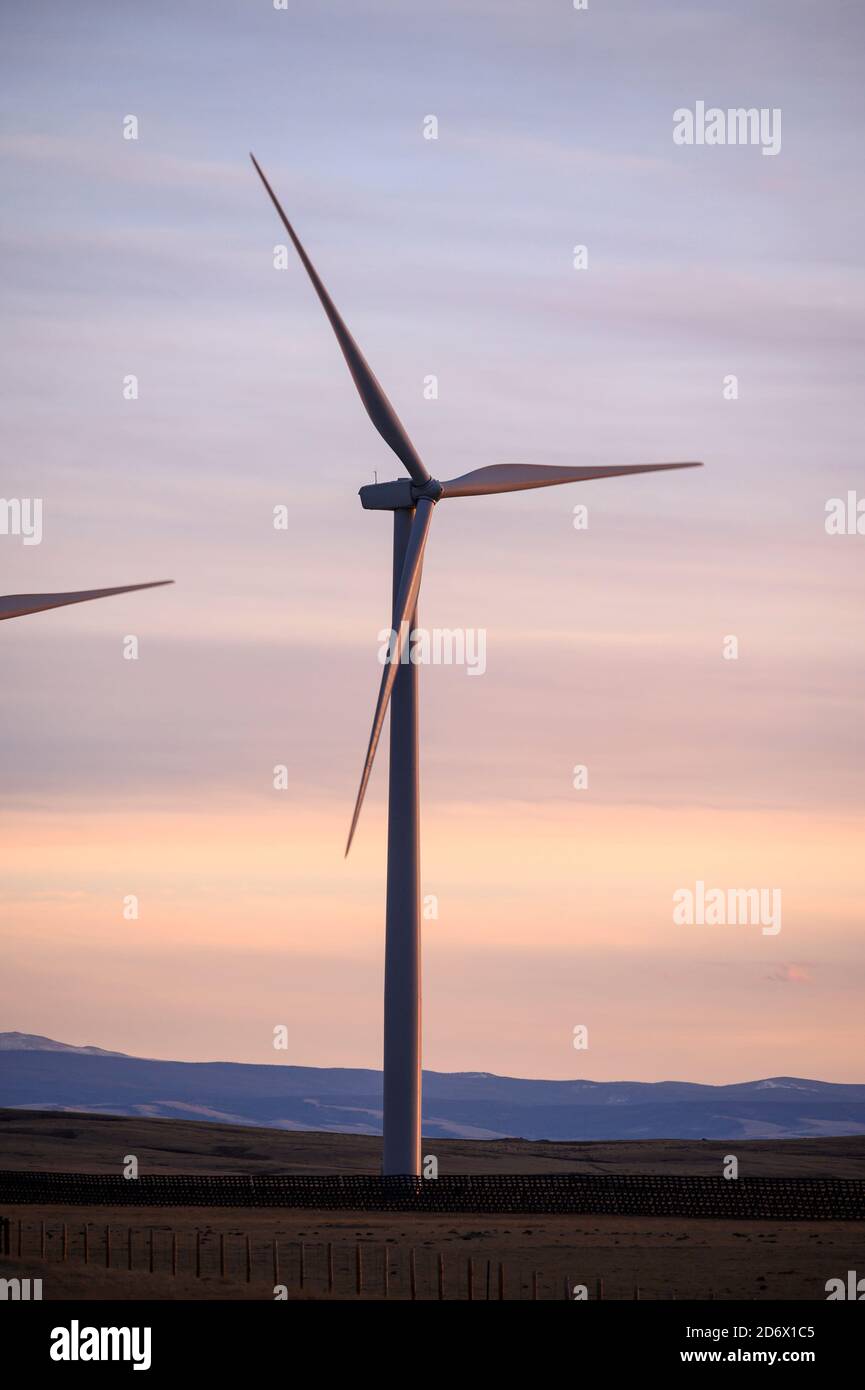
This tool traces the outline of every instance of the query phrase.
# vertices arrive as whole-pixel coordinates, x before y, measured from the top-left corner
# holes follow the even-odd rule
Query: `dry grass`
[[[531,1271],[539,1271],[541,1298],[561,1297],[565,1279],[586,1285],[592,1297],[601,1278],[607,1299],[632,1299],[635,1284],[646,1299],[823,1299],[826,1280],[861,1266],[865,1226],[852,1223],[728,1223],[667,1218],[478,1216],[470,1217],[256,1209],[208,1210],[195,1209],[101,1210],[58,1207],[11,1207],[13,1260],[2,1262],[16,1273],[44,1278],[44,1298],[273,1298],[272,1241],[279,1240],[280,1279],[297,1298],[300,1243],[305,1244],[306,1297],[327,1297],[326,1243],[334,1245],[336,1292],[343,1297],[355,1296],[355,1243],[362,1243],[366,1296],[381,1296],[385,1250],[390,1263],[390,1297],[409,1297],[408,1252],[414,1247],[420,1296],[436,1297],[437,1254],[444,1255],[447,1297],[466,1298],[467,1260],[474,1259],[477,1296],[483,1297],[486,1263],[491,1263],[494,1291],[499,1262],[506,1266],[506,1298],[530,1297]],[[195,1229],[202,1230],[202,1280],[194,1278]],[[60,1223],[67,1222],[70,1263],[60,1263]],[[90,1222],[89,1266],[82,1267],[82,1226]],[[15,1259],[18,1218],[25,1222],[24,1259]],[[112,1269],[105,1269],[105,1223],[112,1225]],[[225,1236],[227,1279],[219,1280],[219,1233]],[[133,1226],[135,1271],[127,1272],[127,1229]],[[39,1260],[39,1219],[47,1221],[46,1261]],[[246,1283],[245,1236],[249,1235],[253,1258],[252,1282]],[[170,1277],[172,1233],[177,1235],[178,1277]],[[155,1239],[155,1274],[148,1274],[150,1227]]]
[[[326,1247],[334,1244],[337,1295],[355,1297],[355,1245],[361,1242],[368,1285],[364,1297],[381,1297],[384,1253],[388,1251],[391,1298],[409,1297],[409,1251],[415,1249],[420,1296],[436,1297],[438,1253],[446,1260],[446,1297],[466,1297],[467,1262],[474,1259],[477,1297],[484,1297],[488,1260],[495,1297],[500,1262],[505,1266],[505,1298],[530,1298],[532,1270],[540,1273],[540,1297],[563,1297],[564,1283],[585,1284],[593,1297],[600,1278],[608,1299],[631,1299],[636,1284],[646,1299],[824,1299],[826,1280],[861,1267],[865,1225],[857,1223],[794,1223],[697,1221],[673,1218],[460,1215],[330,1212],[285,1209],[102,1209],[9,1207],[13,1228],[13,1259],[2,1262],[4,1273],[43,1278],[45,1298],[273,1299],[272,1241],[279,1240],[281,1275],[293,1297],[327,1297]],[[137,1155],[141,1173],[367,1173],[377,1171],[380,1141],[370,1137],[280,1131],[194,1122],[0,1110],[0,1167],[119,1173],[126,1154]],[[424,1147],[438,1155],[441,1173],[499,1172],[719,1173],[725,1153],[736,1152],[742,1175],[864,1177],[865,1138],[752,1142],[534,1143],[523,1141],[429,1141]],[[112,1225],[115,1265],[127,1263],[126,1233],[132,1225],[134,1270],[104,1267],[105,1223]],[[80,1265],[83,1223],[91,1223],[90,1265]],[[202,1279],[194,1278],[195,1229],[202,1230]],[[66,1221],[71,1262],[59,1263],[59,1229]],[[226,1278],[218,1278],[219,1233],[226,1237]],[[22,1261],[15,1257],[18,1218],[27,1229]],[[178,1275],[169,1274],[172,1232],[178,1237]],[[254,1278],[246,1283],[245,1236],[250,1235]],[[155,1273],[149,1274],[149,1228],[156,1232]],[[47,1222],[46,1261],[40,1261],[39,1220]],[[305,1246],[306,1286],[298,1288],[300,1243]]]
[[[381,1140],[377,1137],[281,1130],[187,1121],[0,1109],[0,1167],[12,1169],[120,1173],[124,1154],[136,1154],[142,1173],[213,1173],[358,1174],[379,1172]],[[687,1141],[671,1140],[604,1142],[426,1140],[423,1149],[438,1156],[440,1174],[585,1172],[614,1173],[720,1174],[724,1156],[732,1151],[739,1156],[741,1175],[786,1177],[801,1176],[865,1178],[865,1136],[845,1138],[757,1141]]]

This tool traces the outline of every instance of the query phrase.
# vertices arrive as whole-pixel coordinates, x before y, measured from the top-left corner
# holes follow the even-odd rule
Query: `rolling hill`
[[[865,1135],[865,1088],[784,1076],[723,1086],[676,1082],[655,1083],[533,1080],[478,1073],[424,1073],[423,1130],[430,1137],[480,1139],[511,1137],[552,1140],[745,1139]],[[376,1070],[210,1062],[196,1063],[144,1059],[91,1047],[79,1048],[31,1035],[0,1033],[0,1106],[6,1107],[214,1121],[304,1131],[380,1134],[382,1076]]]

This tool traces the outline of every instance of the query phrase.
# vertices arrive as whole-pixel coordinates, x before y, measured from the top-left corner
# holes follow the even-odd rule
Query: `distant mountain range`
[[[865,1134],[865,1085],[842,1085],[785,1076],[719,1087],[679,1082],[653,1083],[531,1080],[485,1074],[424,1072],[423,1133],[430,1137],[622,1140],[667,1138],[748,1139]],[[381,1126],[381,1073],[372,1070],[227,1063],[192,1063],[141,1059],[92,1047],[76,1047],[33,1035],[0,1033],[0,1107],[194,1119],[302,1130],[378,1134]]]
[[[16,1032],[0,1033],[0,1052],[9,1051],[44,1051],[71,1053],[83,1055],[120,1057],[128,1054],[107,1051],[91,1045],[77,1046],[58,1042],[40,1035],[33,1035]]]

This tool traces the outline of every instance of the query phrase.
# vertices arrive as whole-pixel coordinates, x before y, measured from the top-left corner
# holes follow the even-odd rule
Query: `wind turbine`
[[[504,464],[483,467],[444,482],[432,478],[378,381],[347,328],[304,249],[256,158],[249,156],[303,264],[332,327],[365,408],[375,428],[404,465],[410,477],[359,488],[362,508],[394,512],[392,629],[396,637],[384,668],[345,853],[351,846],[388,706],[390,717],[383,1080],[383,1174],[420,1176],[421,1040],[418,729],[418,668],[414,662],[402,663],[403,649],[417,621],[417,603],[425,548],[434,509],[439,500],[512,492],[604,477],[700,466],[698,462],[643,464],[619,467],[551,466]]]
[[[0,620],[15,618],[55,608],[143,589],[171,584],[173,580],[168,580],[86,591],[77,591],[55,594],[31,594],[0,596]]]

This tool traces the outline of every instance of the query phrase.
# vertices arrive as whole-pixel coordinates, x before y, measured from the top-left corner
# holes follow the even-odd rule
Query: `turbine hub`
[[[412,485],[411,489],[413,498],[416,501],[421,498],[425,498],[435,503],[439,500],[443,492],[442,484],[434,478],[431,478],[422,485]]]

